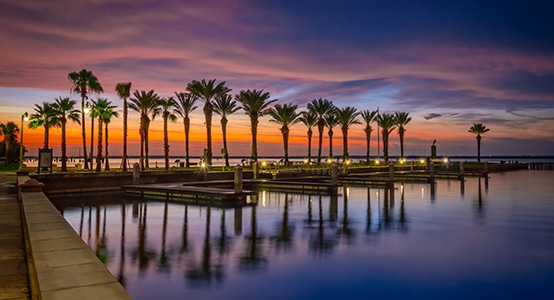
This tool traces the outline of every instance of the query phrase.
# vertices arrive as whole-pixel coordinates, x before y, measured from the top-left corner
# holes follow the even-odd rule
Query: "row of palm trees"
[[[149,145],[149,126],[156,116],[161,115],[163,120],[165,169],[169,169],[169,155],[168,122],[175,122],[178,116],[183,119],[185,138],[186,166],[190,167],[189,149],[190,115],[197,108],[196,101],[203,101],[207,142],[204,154],[206,164],[212,164],[212,135],[211,130],[213,113],[219,114],[223,136],[223,147],[222,152],[226,166],[230,165],[227,144],[227,132],[228,116],[241,109],[250,117],[252,142],[251,159],[257,161],[257,129],[260,117],[267,115],[271,117],[270,121],[279,124],[284,146],[284,161],[288,164],[288,141],[291,126],[301,122],[307,127],[308,145],[308,161],[312,162],[311,151],[312,128],[317,127],[319,138],[317,161],[318,165],[322,160],[323,133],[326,127],[329,138],[329,158],[333,157],[332,148],[333,128],[340,126],[343,138],[343,161],[349,161],[348,144],[348,131],[353,124],[362,124],[358,117],[363,121],[366,138],[366,161],[370,162],[370,143],[373,124],[377,122],[378,130],[383,140],[383,160],[388,161],[388,145],[390,134],[397,128],[400,140],[401,158],[404,158],[404,141],[405,127],[412,119],[407,112],[398,112],[390,114],[367,110],[359,111],[353,107],[337,108],[332,101],[322,98],[312,100],[307,106],[307,111],[299,112],[297,106],[291,103],[270,105],[278,100],[271,98],[270,94],[261,90],[243,90],[233,97],[224,81],[219,83],[215,79],[194,81],[187,84],[186,92],[175,92],[173,96],[162,98],[153,91],[136,91],[131,96],[131,82],[118,83],[114,89],[123,102],[123,171],[127,170],[127,153],[128,107],[140,114],[140,167],[143,171],[148,167]],[[81,112],[74,108],[76,101],[61,97],[52,104],[35,105],[35,112],[31,117],[30,128],[45,127],[44,147],[48,148],[48,129],[53,126],[62,126],[62,170],[66,170],[65,125],[69,119],[82,125],[82,134],[85,159],[87,156],[86,151],[85,110],[89,107],[94,130],[94,119],[98,120],[98,138],[96,164],[96,171],[101,171],[102,153],[102,130],[104,130],[106,153],[104,160],[106,170],[109,170],[108,153],[108,125],[113,117],[119,116],[111,102],[103,98],[99,98],[90,105],[87,100],[89,92],[102,93],[103,88],[95,75],[90,71],[85,69],[67,75],[72,84],[72,91],[79,93],[81,97]],[[92,163],[93,131],[91,137],[91,169]],[[84,168],[88,168],[86,158]],[[478,148],[481,143],[478,135]]]

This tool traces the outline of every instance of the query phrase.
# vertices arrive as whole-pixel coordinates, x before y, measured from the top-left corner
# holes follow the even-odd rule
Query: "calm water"
[[[491,175],[487,186],[484,179],[468,178],[463,189],[458,181],[437,181],[436,195],[431,195],[429,184],[398,184],[392,193],[383,189],[346,186],[338,197],[259,192],[258,206],[227,210],[154,202],[93,207],[63,208],[66,219],[99,256],[135,299],[367,299],[371,298],[424,299],[551,299],[554,277],[554,171],[519,171]]]

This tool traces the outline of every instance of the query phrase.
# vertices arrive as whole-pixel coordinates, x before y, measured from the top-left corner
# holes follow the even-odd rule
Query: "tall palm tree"
[[[139,131],[141,140],[140,153],[140,169],[145,171],[145,161],[148,167],[148,130],[150,122],[150,115],[155,116],[159,110],[158,105],[157,107],[159,96],[152,90],[147,92],[143,90],[141,91],[136,90],[133,94],[134,97],[129,100],[128,107],[140,113],[140,127]]]
[[[111,102],[104,98],[98,98],[94,110],[94,117],[98,119],[98,134],[97,147],[96,168],[96,172],[101,172],[101,165],[103,152],[102,145],[102,133],[105,119],[107,119],[109,114],[110,116],[113,112],[113,109],[117,107],[112,105],[111,106]]]
[[[289,162],[288,155],[288,143],[289,139],[290,127],[298,122],[299,122],[299,117],[301,113],[297,111],[298,106],[293,104],[283,104],[285,105],[276,104],[274,107],[269,109],[268,113],[271,117],[270,121],[281,125],[280,131],[281,131],[283,137],[284,151],[284,163],[287,167]]]
[[[299,117],[299,121],[304,124],[307,128],[308,146],[308,163],[311,163],[311,142],[313,133],[312,129],[316,124],[317,120],[317,116],[313,113],[309,111],[307,112],[303,112],[301,116]]]
[[[61,171],[66,173],[67,169],[67,157],[66,144],[67,146],[66,137],[66,126],[68,121],[72,121],[79,124],[80,122],[80,111],[74,108],[77,102],[74,100],[70,100],[68,97],[64,98],[60,97],[52,104],[52,108],[54,112],[54,118],[57,122],[55,126],[61,127]]]
[[[332,161],[333,155],[333,135],[334,133],[333,128],[338,125],[339,125],[339,121],[336,110],[335,108],[334,110],[325,115],[324,120],[325,118],[325,125],[328,129],[329,143],[329,160]]]
[[[349,127],[355,124],[359,124],[361,123],[357,120],[357,116],[361,113],[356,111],[358,110],[353,107],[348,106],[344,108],[338,108],[336,111],[343,137],[343,161],[347,162],[349,158],[348,149],[348,133]]]
[[[366,161],[369,165],[370,161],[370,148],[371,134],[373,131],[371,124],[375,121],[378,114],[377,110],[372,111],[368,110],[363,110],[360,114],[364,123],[364,131],[366,135]]]
[[[127,142],[128,120],[128,110],[127,99],[129,99],[131,95],[131,88],[132,82],[124,82],[122,83],[117,83],[115,89],[117,94],[123,101],[123,144],[122,167],[122,171],[127,171]]]
[[[104,121],[103,119],[104,124],[105,140],[105,160],[104,158],[105,168],[104,166],[105,171],[109,171],[110,170],[109,161],[109,154],[108,147],[109,145],[108,140],[109,142],[108,135],[109,131],[108,130],[108,126],[111,122],[112,117],[119,117],[119,113],[114,110],[115,107],[114,107],[107,110],[106,111],[104,115]]]
[[[491,130],[481,123],[474,123],[470,128],[468,131],[469,132],[478,135],[476,136],[477,142],[478,158],[478,162],[480,162],[480,158],[481,138],[481,134],[483,134]]]
[[[214,102],[214,110],[217,114],[221,116],[221,121],[220,119],[222,129],[223,141],[223,150],[224,148],[223,154],[225,162],[225,166],[229,166],[229,157],[228,153],[226,133],[227,133],[227,125],[228,121],[227,116],[231,115],[240,109],[237,105],[237,103],[230,94],[226,93],[222,93],[224,94],[217,95]]]
[[[4,135],[5,153],[5,164],[6,166],[10,164],[13,159],[13,158],[10,157],[10,147],[11,149],[13,143],[15,143],[16,139],[16,134],[19,133],[19,129],[15,123],[11,121],[10,121],[5,124],[1,123],[0,124],[0,135]]]
[[[198,107],[194,105],[197,99],[197,96],[191,93],[182,93],[174,92],[177,98],[174,110],[174,113],[180,115],[183,119],[185,138],[186,165],[187,169],[190,165],[189,154],[189,144],[190,122],[190,114]]]
[[[394,115],[392,114],[382,113],[384,114],[379,114],[377,117],[377,122],[381,129],[381,133],[383,142],[383,154],[385,162],[388,162],[388,142],[390,133],[396,128],[396,124]]]
[[[405,126],[413,119],[410,117],[408,112],[395,112],[395,123],[398,127],[399,141],[400,139],[401,158],[404,158],[404,142]]]
[[[169,170],[169,151],[168,128],[168,120],[174,123],[177,119],[176,115],[172,111],[176,102],[173,97],[167,97],[169,98],[159,100],[159,105],[163,121],[164,141],[164,150],[165,166],[165,170]]]
[[[100,93],[104,91],[97,77],[90,70],[83,69],[78,72],[73,72],[68,74],[68,78],[72,83],[73,85],[71,89],[72,91],[80,94],[82,102],[81,103],[81,121],[82,131],[83,151],[84,151],[83,155],[85,162],[84,169],[88,169],[86,145],[86,138],[85,115],[84,111],[85,103],[85,99],[88,99],[87,94],[90,92]],[[91,162],[91,169],[92,167],[92,160]]]
[[[319,136],[318,157],[318,161],[317,159],[318,165],[321,161],[322,147],[323,133],[325,126],[325,115],[331,113],[335,107],[332,102],[326,99],[320,98],[318,99],[313,99],[307,106],[308,110],[314,113],[317,117],[317,124]]]
[[[241,90],[239,94],[235,96],[236,100],[240,102],[242,106],[241,107],[249,117],[251,122],[252,147],[251,158],[252,160],[257,161],[257,130],[259,118],[267,114],[269,110],[268,106],[278,99],[269,100],[270,96],[270,92],[265,92],[262,90],[253,90]]]
[[[194,80],[187,85],[187,90],[196,96],[204,102],[203,112],[205,116],[205,121],[207,136],[207,164],[210,165],[212,164],[212,141],[211,130],[213,110],[214,110],[213,103],[213,99],[218,95],[223,93],[227,93],[231,91],[225,84],[225,81],[215,84],[216,79],[212,79],[207,81],[204,78],[200,81]]]
[[[43,148],[48,150],[49,146],[49,130],[53,125],[54,127],[57,122],[54,117],[54,111],[51,103],[43,102],[41,106],[35,103],[34,113],[30,114],[30,119],[29,128],[35,129],[42,126],[44,129],[44,139]]]
[[[92,168],[92,163],[94,159],[94,154],[93,156],[94,148],[94,130],[95,126],[94,125],[94,121],[97,116],[95,114],[96,101],[92,99],[90,99],[90,104],[87,100],[86,107],[88,108],[90,116],[91,116],[91,120],[90,145],[90,154],[91,170]]]

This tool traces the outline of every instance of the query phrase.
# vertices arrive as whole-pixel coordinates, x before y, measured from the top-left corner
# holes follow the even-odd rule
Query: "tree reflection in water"
[[[316,256],[321,255],[332,252],[332,251],[337,244],[337,235],[336,231],[331,228],[326,228],[323,216],[322,196],[320,194],[318,197],[318,225],[316,228],[310,227],[312,230],[309,240],[309,248],[312,255]]]
[[[276,244],[276,250],[282,250],[286,252],[290,250],[293,242],[294,226],[289,225],[289,202],[293,200],[289,200],[289,194],[285,193],[284,209],[281,222],[278,226],[278,231],[276,235],[272,238]]]
[[[134,262],[138,261],[139,275],[140,275],[150,267],[150,261],[156,259],[156,252],[152,250],[147,248],[147,206],[148,202],[144,202],[139,204],[139,208],[138,239],[138,244],[136,249],[132,253],[132,257]]]
[[[239,257],[239,269],[243,271],[253,272],[254,271],[258,271],[266,267],[267,267],[268,261],[264,256],[261,248],[264,237],[259,234],[257,224],[257,204],[251,207],[252,216],[251,217],[251,230],[250,235],[247,235],[246,238],[247,244],[245,254]]]
[[[171,263],[170,265],[169,260],[166,251],[166,237],[167,233],[168,203],[166,203],[168,202],[164,203],[164,211],[162,229],[162,239],[161,252],[159,260],[157,267],[158,272],[169,273],[170,273],[170,269]]]

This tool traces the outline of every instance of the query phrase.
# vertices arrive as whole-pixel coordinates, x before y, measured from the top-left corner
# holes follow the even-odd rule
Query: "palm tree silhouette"
[[[283,137],[284,153],[284,163],[287,167],[289,162],[288,155],[288,147],[290,127],[298,122],[298,118],[301,114],[297,110],[297,105],[291,104],[285,104],[283,105],[277,104],[272,108],[270,108],[268,112],[271,117],[270,121],[281,125],[280,131],[281,131]]]
[[[29,128],[34,129],[42,126],[44,129],[44,139],[43,148],[48,150],[49,146],[49,130],[51,127],[56,125],[57,121],[54,117],[55,113],[52,107],[52,103],[43,102],[42,106],[35,104],[34,113],[30,115],[30,119]]]
[[[341,127],[343,138],[343,159],[345,162],[349,160],[348,147],[348,131],[350,126],[356,124],[361,124],[356,118],[360,114],[355,107],[348,107],[337,109],[337,116],[339,120]]]
[[[186,162],[185,166],[188,168],[190,166],[189,151],[189,145],[190,123],[190,114],[198,107],[194,105],[198,97],[191,93],[182,93],[175,92],[175,95],[177,98],[174,110],[174,114],[175,113],[179,115],[183,118],[184,131],[185,135],[185,144]]]
[[[98,141],[96,163],[96,172],[101,172],[102,152],[102,135],[103,127],[105,120],[110,118],[114,113],[118,114],[112,110],[117,106],[112,106],[110,101],[104,98],[98,98],[94,110],[94,115],[98,120]]]
[[[332,161],[333,155],[333,136],[334,134],[333,127],[339,125],[339,121],[336,110],[335,108],[334,110],[325,115],[324,120],[325,118],[325,125],[328,129],[329,145],[329,158],[328,156],[329,161]]]
[[[196,96],[204,102],[203,112],[205,116],[205,120],[207,141],[207,164],[210,165],[212,164],[212,137],[211,132],[212,120],[212,116],[214,108],[213,104],[213,100],[217,95],[230,92],[231,90],[225,85],[225,81],[215,84],[216,79],[212,79],[207,81],[204,78],[200,81],[194,80],[187,85],[187,90]]]
[[[299,121],[304,124],[307,128],[308,146],[308,163],[311,163],[311,142],[313,133],[312,129],[316,124],[317,120],[317,116],[313,113],[308,111],[309,112],[303,112],[299,118]]]
[[[405,130],[404,126],[408,124],[412,119],[413,118],[409,117],[409,113],[407,112],[395,112],[394,119],[395,117],[395,123],[397,127],[398,125],[398,131],[400,142],[401,155],[399,156],[404,159],[404,135],[406,130]]]
[[[394,115],[390,114],[383,113],[378,115],[377,118],[378,125],[381,127],[381,132],[383,143],[383,154],[385,162],[388,162],[388,144],[389,136],[396,127],[395,119]]]
[[[239,94],[235,96],[236,100],[240,102],[242,106],[241,107],[250,118],[251,124],[252,148],[251,159],[257,162],[257,130],[259,118],[267,114],[268,114],[269,110],[268,106],[274,102],[278,99],[269,100],[270,96],[270,92],[265,92],[262,90],[242,90]]]
[[[76,101],[65,98],[59,97],[52,105],[53,112],[54,118],[52,118],[58,122],[54,125],[61,127],[61,156],[62,164],[61,171],[66,173],[67,169],[67,155],[66,144],[67,146],[66,137],[66,125],[68,120],[78,123],[80,123],[80,111],[74,108],[76,104]]]
[[[73,72],[68,74],[68,79],[73,83],[72,91],[80,94],[82,102],[81,103],[81,123],[82,129],[83,153],[84,161],[85,159],[84,169],[88,169],[86,142],[85,114],[84,112],[85,104],[85,99],[88,99],[87,94],[90,92],[100,93],[104,91],[97,77],[90,70],[83,69],[78,72]],[[91,169],[92,167],[92,160],[91,162]]]
[[[109,145],[108,130],[108,126],[111,122],[111,118],[114,117],[119,117],[119,113],[113,110],[115,106],[107,110],[104,116],[104,121],[103,119],[104,125],[105,135],[104,140],[105,138],[105,160],[104,158],[105,168],[104,166],[105,171],[109,171],[110,170],[109,161],[109,151],[108,147]]]
[[[131,95],[131,88],[132,82],[124,82],[122,83],[117,83],[115,89],[117,94],[123,101],[123,144],[122,167],[122,171],[127,171],[127,142],[128,120],[128,110],[127,99],[129,99]]]
[[[321,163],[322,144],[323,138],[323,131],[325,127],[325,115],[331,113],[335,107],[332,102],[326,99],[320,98],[318,99],[313,99],[307,106],[308,110],[315,114],[317,119],[316,123],[318,128],[319,137],[318,152],[318,161],[317,159],[318,164]]]
[[[168,120],[174,123],[177,119],[176,115],[172,113],[171,109],[174,108],[176,103],[173,97],[169,97],[165,99],[160,99],[158,103],[160,108],[163,121],[164,141],[164,150],[165,170],[169,170],[169,150],[168,129]]]
[[[470,128],[468,131],[468,132],[476,134],[478,155],[478,162],[480,162],[480,156],[481,150],[480,152],[481,146],[481,134],[483,134],[491,130],[481,123],[474,123]]]
[[[157,114],[159,110],[158,104],[159,96],[152,90],[147,92],[143,90],[141,91],[136,90],[133,94],[135,98],[131,98],[128,107],[140,113],[140,129],[139,131],[141,139],[140,156],[140,169],[143,170],[145,169],[145,161],[146,163],[146,167],[148,167],[148,133],[149,125],[151,120],[149,116],[152,115],[152,120]]]
[[[366,135],[366,161],[369,165],[370,161],[370,148],[371,134],[373,131],[371,124],[375,121],[378,114],[377,110],[372,111],[368,110],[363,110],[360,114],[364,123],[364,131]]]
[[[227,125],[228,121],[227,117],[240,109],[237,105],[237,101],[233,100],[233,96],[227,93],[223,93],[216,96],[213,104],[214,106],[214,111],[222,117],[220,121],[222,129],[223,143],[223,155],[225,162],[225,166],[229,166],[229,159],[227,143]]]
[[[16,135],[19,131],[19,129],[15,123],[11,121],[10,121],[5,124],[1,123],[0,124],[0,135],[4,135],[5,151],[5,164],[6,166],[10,164],[12,160],[10,156],[10,150],[12,146],[16,140]]]

